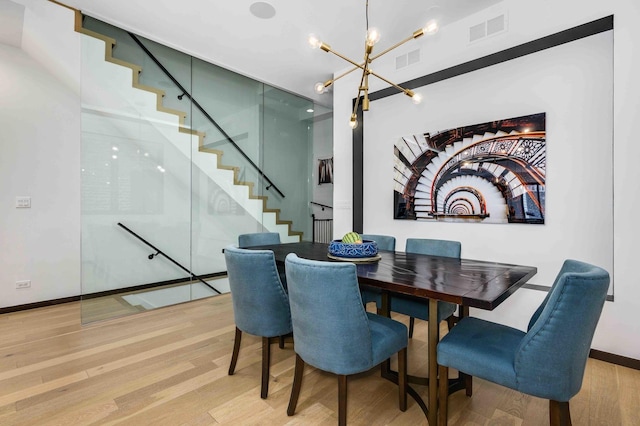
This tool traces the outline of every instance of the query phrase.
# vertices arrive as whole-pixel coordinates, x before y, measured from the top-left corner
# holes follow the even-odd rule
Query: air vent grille
[[[405,54],[400,55],[396,57],[396,69],[400,69],[420,62],[420,49],[416,49]]]
[[[495,34],[505,30],[505,22],[504,15],[501,15],[487,21],[487,36]]]
[[[477,24],[469,27],[469,42],[475,42],[484,38],[490,36],[504,32],[507,30],[507,25],[506,14],[502,14]]]
[[[469,34],[469,41],[472,42],[480,39],[485,37],[486,35],[486,22],[484,22],[470,27]]]

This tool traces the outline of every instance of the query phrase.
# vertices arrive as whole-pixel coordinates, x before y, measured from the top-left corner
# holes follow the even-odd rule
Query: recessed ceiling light
[[[261,19],[269,19],[274,17],[276,13],[275,8],[270,4],[266,2],[256,2],[251,4],[249,9],[252,14],[257,17]]]
[[[314,109],[310,108],[306,110],[306,112],[311,113],[315,112],[314,111]]]

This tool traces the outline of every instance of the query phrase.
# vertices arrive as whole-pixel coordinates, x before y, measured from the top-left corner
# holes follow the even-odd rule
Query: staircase
[[[109,125],[114,128],[108,131],[118,131],[119,137],[134,139],[139,137],[142,121],[147,131],[152,131],[170,143],[210,179],[218,185],[234,201],[269,232],[279,232],[282,242],[299,242],[303,233],[292,230],[292,222],[280,219],[280,209],[270,209],[267,204],[267,196],[256,194],[255,182],[241,181],[239,167],[223,164],[223,151],[204,146],[205,134],[191,129],[185,124],[186,112],[165,107],[163,103],[164,91],[154,87],[146,86],[140,83],[139,76],[143,72],[140,66],[119,60],[112,55],[116,43],[114,39],[82,28],[80,11],[76,11],[76,31],[82,34],[83,54],[83,69],[91,71],[83,73],[83,110],[89,118],[84,124],[102,129]]]

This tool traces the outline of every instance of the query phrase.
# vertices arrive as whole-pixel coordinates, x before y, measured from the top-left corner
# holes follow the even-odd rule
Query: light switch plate
[[[16,208],[31,208],[31,197],[25,196],[17,196],[16,199]]]

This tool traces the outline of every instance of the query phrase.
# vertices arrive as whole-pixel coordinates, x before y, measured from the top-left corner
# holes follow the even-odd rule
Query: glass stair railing
[[[308,111],[314,106],[311,102],[95,20],[84,17],[82,88],[82,293],[88,295],[140,286],[150,283],[210,276],[226,270],[222,250],[228,244],[236,243],[239,234],[266,230],[280,232],[283,242],[300,240],[304,235],[312,236],[310,199],[313,192],[313,116]],[[120,220],[153,240],[155,246],[168,248],[151,265],[138,263],[145,250],[116,228]],[[292,231],[293,223],[300,232]]]

